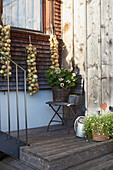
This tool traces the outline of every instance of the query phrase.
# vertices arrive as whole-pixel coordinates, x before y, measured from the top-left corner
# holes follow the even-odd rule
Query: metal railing
[[[26,138],[26,144],[28,144],[28,139],[27,124],[27,111],[26,96],[26,70],[25,70],[20,66],[17,64],[12,60],[8,57],[0,53],[1,57],[5,57],[7,59],[7,77],[8,93],[8,132],[9,138],[11,137],[10,132],[10,94],[9,79],[9,68],[8,70],[9,66],[9,62],[8,61],[9,61],[15,65],[16,67],[16,102],[17,118],[17,141],[19,142],[20,135],[19,132],[20,131],[19,126],[19,109],[18,94],[18,68],[19,68],[23,71],[24,75],[24,98],[25,110],[24,108],[25,112],[25,122]]]

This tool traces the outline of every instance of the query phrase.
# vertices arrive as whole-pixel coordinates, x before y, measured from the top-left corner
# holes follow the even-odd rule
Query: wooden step
[[[89,169],[87,170],[109,170],[107,169],[112,170],[113,168],[113,153],[112,153],[105,155],[101,157],[88,161],[85,162],[76,166],[74,166],[66,169],[69,170],[81,170],[81,169],[85,170]]]
[[[69,136],[45,140],[40,141],[30,146],[22,147],[20,149],[20,158],[23,162],[24,161],[34,167],[34,168],[47,170],[51,169],[52,170],[59,170],[69,168],[75,166],[76,166],[90,160],[92,160],[96,158],[101,157],[110,153],[113,152],[113,140],[109,140],[104,142],[89,142],[84,139],[78,138],[74,136],[68,135]]]

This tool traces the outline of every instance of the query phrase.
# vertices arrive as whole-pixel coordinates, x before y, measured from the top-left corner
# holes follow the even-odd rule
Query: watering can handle
[[[80,116],[75,120],[74,125],[74,129],[76,133],[77,127],[76,129],[77,125],[77,121],[80,120],[78,119],[85,116]]]
[[[79,118],[79,116],[76,120],[75,119],[74,126],[75,133],[77,128],[75,127],[78,125],[76,125]]]

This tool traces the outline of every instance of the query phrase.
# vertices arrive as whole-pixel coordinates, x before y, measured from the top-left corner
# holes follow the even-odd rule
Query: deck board
[[[21,170],[34,170],[34,168],[27,165],[23,162],[22,162],[19,160],[8,156],[6,157],[1,161],[0,162],[0,170],[18,170],[16,169]]]
[[[41,144],[42,143],[37,143],[33,146],[32,144],[32,146],[27,148],[26,147],[24,148],[30,152],[40,155],[44,157],[52,155],[58,154],[62,152],[62,153],[68,151],[68,150],[72,150],[81,146],[86,146],[90,144],[84,141],[86,140],[77,140],[77,142],[75,136],[73,139],[72,137],[70,141],[69,139],[71,138],[69,137],[68,136],[67,140],[63,140],[61,141],[60,139],[56,141],[57,140],[53,140],[49,141],[49,144],[47,141]]]
[[[93,158],[102,156],[104,153],[106,154],[112,151],[111,146],[113,146],[113,141],[109,141],[109,145],[108,142],[101,143],[93,142],[86,141],[86,139],[76,137],[74,130],[71,129],[70,133],[68,136],[68,131],[66,127],[62,127],[61,125],[56,125],[58,126],[53,126],[49,127],[51,128],[50,132],[47,132],[47,129],[42,128],[36,129],[35,128],[32,134],[30,130],[29,133],[29,143],[32,142],[30,145],[31,146],[21,147],[21,158],[25,161],[30,162],[32,166],[37,167],[38,164],[39,169],[45,169],[43,170],[50,169],[57,169],[55,170],[65,169],[72,166],[75,166]]]
[[[36,143],[40,141],[44,141],[52,139],[56,139],[57,140],[60,136],[60,138],[72,135],[73,137],[75,134],[73,129],[70,130],[70,135],[68,135],[68,128],[64,126],[60,125],[55,125],[50,127],[50,131],[48,133],[47,131],[47,127],[42,127],[30,129],[28,129],[28,142],[30,145],[34,143]],[[20,140],[24,141],[25,143],[25,130],[21,130],[20,133]],[[12,137],[13,136],[17,136],[17,132],[11,132]]]
[[[68,136],[68,128],[60,125],[50,126],[50,130],[51,131],[47,132],[47,127],[43,127],[39,128],[31,129],[28,130],[28,141],[30,145],[30,146],[21,147],[20,152],[20,159],[25,162],[25,166],[20,160],[20,168],[19,166],[19,162],[17,162],[13,159],[11,164],[11,162],[7,160],[1,162],[3,163],[1,167],[5,166],[6,163],[9,167],[5,170],[9,170],[11,166],[15,169],[15,167],[21,170],[21,165],[22,167],[26,166],[25,170],[26,169],[31,169],[58,170],[62,169],[60,170],[66,169],[73,170],[77,168],[81,170],[84,166],[85,167],[89,169],[90,161],[93,162],[97,163],[95,159],[99,160],[97,159],[102,156],[102,160],[104,160],[103,156],[113,152],[113,140],[111,140],[104,142],[90,142],[83,138],[77,138],[73,129],[70,130],[70,134]],[[25,141],[25,132],[23,129],[20,133],[20,139],[24,141]],[[109,161],[112,167],[112,156],[107,156],[106,155],[105,160]],[[16,132],[11,132],[12,135],[15,136],[17,135]],[[95,166],[99,167],[100,163]],[[29,164],[28,168],[27,167],[28,163]],[[101,163],[104,164],[104,161]]]

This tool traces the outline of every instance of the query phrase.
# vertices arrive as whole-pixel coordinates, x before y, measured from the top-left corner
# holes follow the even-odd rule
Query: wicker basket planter
[[[54,88],[52,89],[53,95],[53,101],[56,102],[68,102],[70,91],[71,90],[66,89],[62,89]]]

